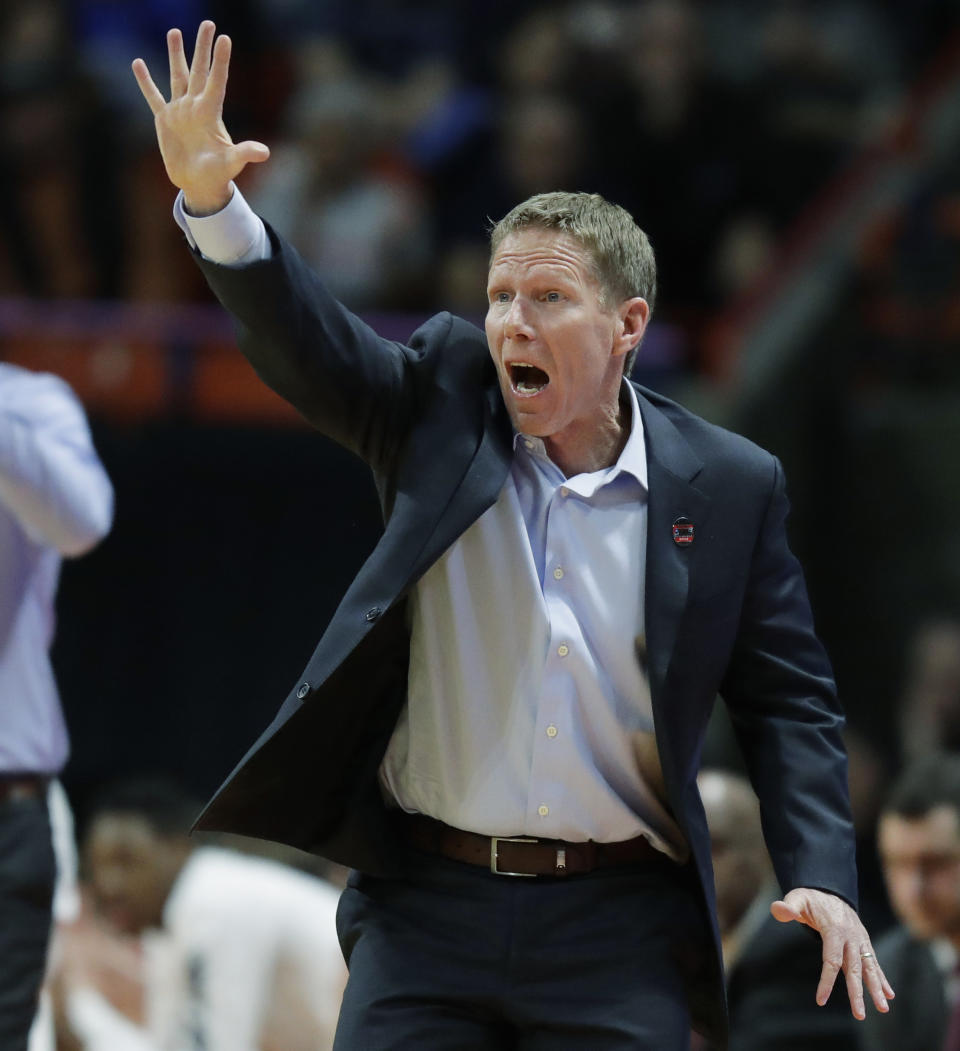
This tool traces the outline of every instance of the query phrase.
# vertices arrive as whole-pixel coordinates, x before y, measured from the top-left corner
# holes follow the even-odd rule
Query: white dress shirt
[[[679,830],[650,786],[660,771],[641,769],[655,753],[653,720],[647,679],[637,657],[637,640],[644,632],[643,591],[646,533],[647,474],[643,430],[634,391],[626,384],[632,418],[631,434],[617,462],[607,469],[568,477],[550,460],[540,439],[518,434],[510,474],[495,504],[448,549],[418,583],[411,598],[411,651],[408,699],[384,759],[383,778],[390,792],[405,809],[426,813],[451,825],[490,835],[521,835],[570,840],[620,841],[646,833],[656,845],[674,854],[683,852]]]
[[[643,605],[647,510],[647,469],[643,427],[635,392],[624,382],[631,418],[630,436],[617,462],[608,468],[567,478],[547,455],[542,441],[517,433],[512,468],[496,503],[445,552],[416,585],[410,599],[411,648],[408,698],[380,769],[384,790],[405,810],[427,814],[453,826],[489,835],[523,835],[579,841],[613,842],[644,834],[659,848],[679,859],[687,853],[682,834],[664,804],[648,684],[636,650],[645,630]],[[263,225],[237,191],[222,212],[201,219],[187,216],[178,197],[174,215],[193,245],[213,261],[237,266],[268,257],[271,248]]]
[[[54,628],[54,603],[62,556],[80,555],[92,547],[110,530],[114,491],[95,453],[83,409],[67,384],[55,376],[35,373],[0,362],[0,773],[56,774],[68,756],[68,739],[49,656]]]

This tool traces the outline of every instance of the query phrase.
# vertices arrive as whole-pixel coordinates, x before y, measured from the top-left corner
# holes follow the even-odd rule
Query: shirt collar
[[[629,473],[647,490],[648,484],[647,463],[643,422],[636,393],[631,383],[624,379],[630,411],[630,428],[628,438],[616,463],[593,474],[603,476],[603,484],[612,480],[622,473]],[[513,444],[515,452],[524,448],[528,454],[550,461],[543,440],[515,431]]]

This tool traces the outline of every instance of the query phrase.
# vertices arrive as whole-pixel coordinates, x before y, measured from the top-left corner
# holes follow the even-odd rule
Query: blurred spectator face
[[[583,131],[578,113],[561,99],[549,96],[536,96],[519,101],[509,111],[504,122],[502,150],[507,177],[517,197],[521,198],[558,189],[574,190],[578,188],[582,149]]]
[[[570,43],[561,20],[551,11],[534,13],[516,27],[504,45],[500,56],[501,74],[505,86],[515,92],[549,90],[562,85],[570,65]]]
[[[915,937],[923,939],[938,937],[960,938],[960,816],[952,805],[939,805],[920,817],[908,817],[893,813],[884,813],[880,820],[878,834],[879,851],[894,912]]]
[[[45,0],[32,3],[20,3],[0,15],[0,89],[6,97],[0,112],[0,131],[9,149],[23,162],[50,163],[59,158],[67,135],[72,103],[62,56],[63,29],[62,17],[55,4]]]
[[[932,738],[927,745],[939,748],[956,748],[960,743],[960,623],[953,621],[936,621],[924,625],[919,629],[913,641],[909,676],[904,699],[904,717],[928,725]]]
[[[623,41],[629,45],[629,70],[637,85],[658,95],[684,90],[697,73],[702,57],[700,16],[694,8],[676,0],[654,0],[637,10],[633,23],[633,32]]]
[[[763,839],[758,803],[748,783],[741,777],[722,771],[704,771],[697,777],[711,839],[711,852],[716,890],[718,925],[723,936],[734,929],[770,878],[770,865]]]
[[[147,928],[162,926],[163,909],[172,886],[190,849],[185,837],[167,838],[159,836],[147,820],[134,814],[106,813],[95,818],[86,839],[84,855],[86,871],[97,909],[109,923],[123,933],[136,934]]]
[[[763,26],[762,45],[764,53],[770,63],[775,66],[806,68],[817,67],[821,62],[823,50],[822,43],[814,21],[809,14],[791,7],[771,12]]]
[[[440,273],[441,294],[438,300],[452,312],[469,317],[480,317],[485,311],[484,287],[486,282],[489,255],[485,245],[464,242],[453,245],[444,256]]]

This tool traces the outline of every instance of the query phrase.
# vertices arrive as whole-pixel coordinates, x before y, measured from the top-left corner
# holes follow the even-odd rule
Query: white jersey
[[[278,863],[221,848],[196,849],[181,871],[164,910],[164,929],[146,937],[147,1028],[159,1051],[297,1051],[301,1048],[317,1051],[331,1047],[346,974],[335,930],[335,914],[340,892],[330,884]]]

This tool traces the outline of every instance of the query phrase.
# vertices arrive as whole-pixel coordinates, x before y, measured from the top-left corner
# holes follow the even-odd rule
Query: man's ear
[[[650,314],[650,309],[646,300],[641,297],[633,297],[622,302],[618,309],[619,324],[615,339],[614,355],[623,355],[628,353],[640,343],[646,328]]]

